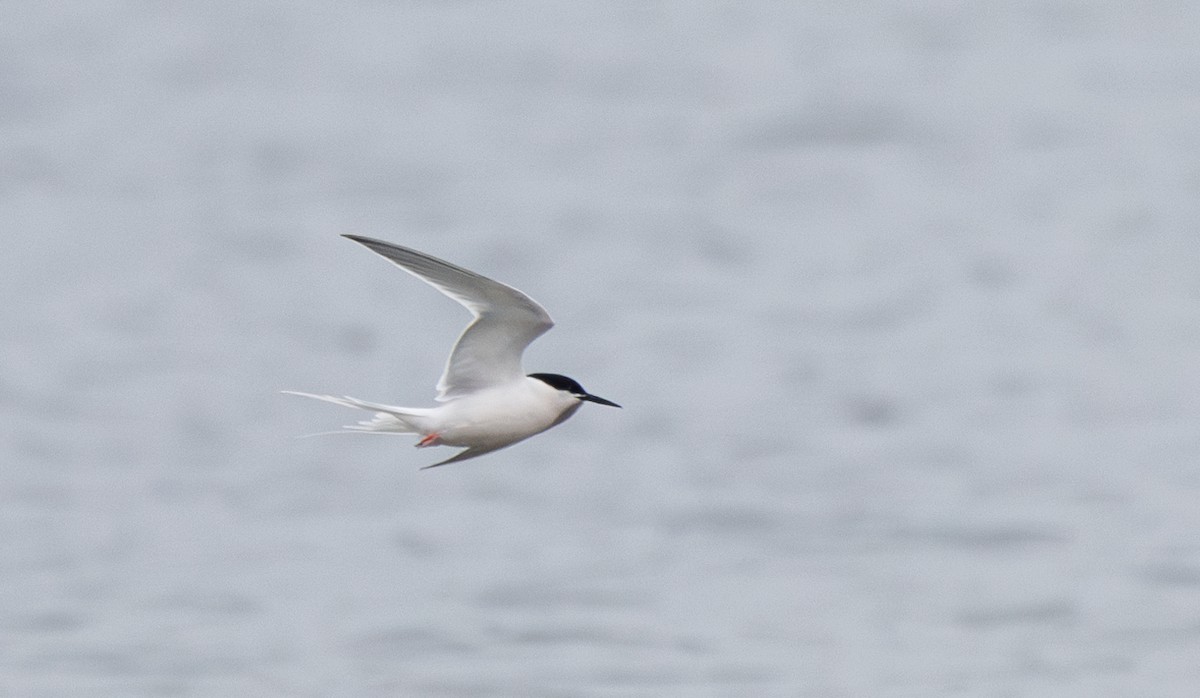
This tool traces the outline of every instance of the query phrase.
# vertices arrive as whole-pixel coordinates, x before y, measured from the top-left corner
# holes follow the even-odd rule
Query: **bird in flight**
[[[345,397],[290,391],[283,392],[377,413],[372,418],[343,428],[351,432],[419,434],[418,447],[445,446],[465,448],[453,456],[423,469],[470,459],[514,444],[565,422],[585,401],[620,408],[616,403],[588,393],[576,380],[556,373],[523,373],[521,356],[528,345],[554,325],[543,306],[519,290],[421,252],[387,242],[354,235],[343,236],[374,251],[467,308],[474,317],[455,343],[437,386],[437,406],[425,408],[400,407]]]

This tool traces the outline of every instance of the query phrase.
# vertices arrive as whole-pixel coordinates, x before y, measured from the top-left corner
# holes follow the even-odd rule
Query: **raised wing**
[[[453,348],[437,387],[439,401],[447,401],[489,387],[516,380],[524,376],[521,360],[524,349],[535,339],[554,325],[544,308],[519,290],[418,251],[378,240],[352,235],[343,235],[383,256],[404,270],[428,283],[467,308],[475,318],[462,333]]]

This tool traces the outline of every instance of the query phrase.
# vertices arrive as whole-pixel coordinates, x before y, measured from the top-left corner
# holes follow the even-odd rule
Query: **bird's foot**
[[[415,446],[419,448],[440,445],[440,433],[433,432],[423,436]]]

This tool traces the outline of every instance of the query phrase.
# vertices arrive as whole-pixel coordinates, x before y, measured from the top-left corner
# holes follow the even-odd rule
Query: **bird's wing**
[[[428,469],[477,457],[504,448],[507,444],[505,446],[489,447],[471,447],[459,452],[453,456],[445,460],[426,466],[419,468],[422,470]]]
[[[352,235],[344,235],[383,256],[404,270],[428,283],[467,308],[475,318],[462,333],[453,348],[437,387],[439,401],[447,401],[489,387],[513,381],[524,376],[521,359],[524,349],[535,339],[553,326],[553,321],[543,307],[519,290],[418,251],[378,240]]]

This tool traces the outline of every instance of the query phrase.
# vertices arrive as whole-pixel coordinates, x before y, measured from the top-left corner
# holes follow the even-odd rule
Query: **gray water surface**
[[[0,694],[15,696],[1194,696],[1200,681],[1200,272],[1200,49],[1196,3],[774,3],[222,2],[3,3],[0,10],[0,463]],[[460,307],[337,235],[348,232],[388,239],[436,254],[519,287],[544,303],[559,324],[527,353],[528,370],[566,373],[626,409],[587,408],[548,434],[476,461],[420,472],[447,452],[413,450],[410,437],[293,437],[336,427],[361,415],[277,393],[290,388],[428,405],[447,350],[468,317]]]

